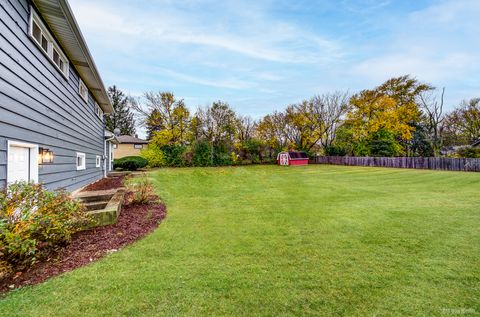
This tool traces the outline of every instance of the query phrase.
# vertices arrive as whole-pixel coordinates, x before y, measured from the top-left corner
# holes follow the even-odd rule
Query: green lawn
[[[12,292],[0,301],[0,316],[98,316],[213,315],[383,316],[454,315],[471,316],[480,314],[480,174],[317,165],[306,167],[288,167],[264,166],[228,168],[162,169],[151,175],[168,208],[167,220],[156,231],[145,239],[96,263],[50,280],[43,284]]]

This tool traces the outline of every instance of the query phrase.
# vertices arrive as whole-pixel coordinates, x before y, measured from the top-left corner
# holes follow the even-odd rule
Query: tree
[[[269,156],[272,157],[275,152],[279,152],[286,149],[287,141],[284,132],[286,124],[285,114],[275,111],[271,114],[267,115],[258,123],[256,131],[256,137],[261,140],[267,145],[270,150]]]
[[[235,147],[239,153],[240,157],[246,159],[248,154],[252,155],[251,151],[254,147],[250,141],[253,140],[254,135],[256,127],[256,122],[249,116],[239,116],[237,119],[236,133],[236,137],[237,141]]]
[[[386,82],[372,90],[365,90],[353,96],[350,101],[351,109],[346,117],[355,132],[354,136],[358,141],[364,138],[368,138],[371,134],[381,130],[385,130],[390,132],[401,142],[406,146],[408,141],[412,139],[415,130],[414,123],[419,122],[421,113],[418,104],[419,95],[434,88],[429,85],[423,84],[408,76],[402,76],[387,80]]]
[[[370,136],[368,141],[369,155],[371,156],[386,157],[390,157],[397,156],[403,154],[400,144],[396,141],[394,133],[391,132],[385,129],[381,129],[372,133]]]
[[[412,156],[430,157],[435,155],[434,145],[431,138],[431,132],[423,123],[415,124],[415,130],[413,134],[412,138],[409,142],[411,152]]]
[[[129,98],[125,96],[123,92],[114,85],[108,88],[108,94],[114,110],[114,113],[105,116],[105,121],[106,129],[113,132],[116,128],[120,129],[120,134],[125,135],[135,135],[135,125],[134,114],[130,111]]]
[[[321,130],[317,134],[319,137],[315,144],[320,141],[324,149],[331,146],[336,137],[337,129],[342,125],[344,117],[348,112],[350,107],[349,102],[349,94],[342,92],[336,92],[332,93],[328,93],[321,95],[314,96],[310,102],[312,106],[311,108],[313,117],[311,120],[318,120],[320,124],[318,125]]]
[[[433,90],[425,91],[419,94],[420,105],[423,112],[423,119],[429,137],[429,141],[434,155],[437,156],[440,154],[440,150],[443,144],[442,131],[442,124],[444,121],[445,117],[443,113],[444,100],[445,88],[443,88],[439,97]]]
[[[468,101],[463,101],[458,108],[457,108],[447,116],[445,126],[446,134],[449,140],[450,145],[469,145],[480,139],[480,98],[474,98]]]
[[[139,113],[142,118],[147,129],[149,139],[155,139],[159,146],[179,144],[184,145],[189,142],[191,138],[190,131],[190,114],[183,101],[184,100],[177,100],[173,94],[169,92],[148,92],[144,94],[144,104],[138,102],[133,105],[134,109]]]
[[[195,130],[193,134],[198,136],[199,141],[205,140],[211,144],[211,165],[225,165],[231,163],[231,154],[234,148],[234,143],[237,124],[237,120],[236,115],[232,108],[226,102],[218,101],[205,108],[199,108],[194,119],[194,124]]]
[[[226,103],[221,101],[217,101],[210,106],[198,109],[196,116],[198,133],[202,137],[214,144],[224,143],[233,144],[237,124],[236,115],[232,108]]]

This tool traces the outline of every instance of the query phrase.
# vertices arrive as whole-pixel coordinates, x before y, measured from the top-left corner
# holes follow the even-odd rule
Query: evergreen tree
[[[114,85],[114,86],[108,88],[108,94],[115,112],[115,113],[105,116],[106,129],[112,132],[117,128],[120,129],[120,135],[135,135],[135,124],[134,115],[131,111],[128,104],[128,99],[126,95],[120,90]]]

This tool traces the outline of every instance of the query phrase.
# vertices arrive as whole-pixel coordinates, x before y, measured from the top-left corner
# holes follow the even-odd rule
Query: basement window
[[[98,156],[97,154],[96,159],[96,166],[97,168],[101,167],[101,156]]]
[[[77,151],[76,162],[77,170],[85,170],[86,168],[86,157],[85,153],[78,153]]]
[[[69,63],[67,58],[56,41],[54,39],[50,32],[32,6],[31,8],[29,34],[33,40],[33,41],[48,58],[56,67],[60,71],[64,77],[68,80],[69,74]]]

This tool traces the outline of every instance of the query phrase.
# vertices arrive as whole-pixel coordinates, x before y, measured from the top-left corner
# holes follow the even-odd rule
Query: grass
[[[163,169],[151,175],[160,195],[166,201],[169,213],[165,222],[152,234],[145,239],[96,263],[50,280],[43,284],[14,291],[0,301],[0,316],[69,316],[252,315],[393,316],[417,316],[480,315],[480,174],[430,171],[329,166],[289,167],[266,166],[223,168]]]

